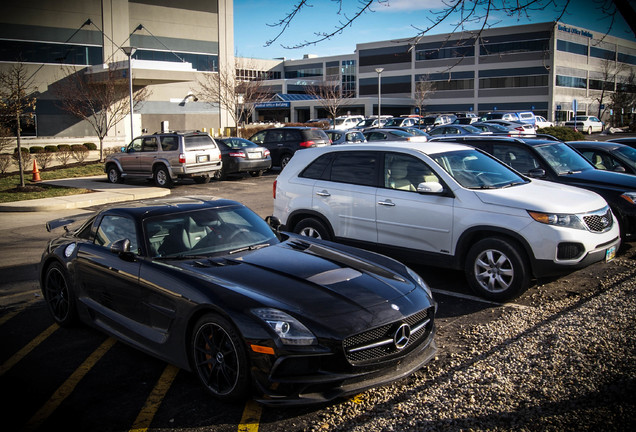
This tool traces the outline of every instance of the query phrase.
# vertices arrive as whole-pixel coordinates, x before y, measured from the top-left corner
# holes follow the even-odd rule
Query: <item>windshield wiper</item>
[[[179,260],[198,259],[205,259],[209,258],[209,255],[192,255],[182,254],[178,254],[176,255],[162,256],[154,257],[154,259],[165,260]]]
[[[502,188],[506,188],[519,185],[521,184],[525,184],[527,182],[523,181],[518,181],[516,182],[512,182],[506,185],[502,186]]]
[[[245,251],[250,250],[250,251],[259,249],[271,245],[268,243],[263,243],[265,244],[261,244],[248,246],[241,248],[228,252],[229,254],[233,254]]]

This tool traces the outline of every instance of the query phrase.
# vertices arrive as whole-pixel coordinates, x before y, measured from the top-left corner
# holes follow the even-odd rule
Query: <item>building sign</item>
[[[578,29],[574,27],[570,27],[563,24],[558,24],[558,30],[561,31],[568,33],[586,37],[591,38],[593,38],[593,34],[586,30],[584,30]]]
[[[258,109],[281,109],[290,108],[290,102],[274,101],[276,102],[266,102],[255,104],[255,108]]]

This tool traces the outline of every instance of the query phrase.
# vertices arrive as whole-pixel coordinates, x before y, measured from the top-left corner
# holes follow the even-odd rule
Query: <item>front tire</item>
[[[173,186],[173,181],[168,171],[164,166],[160,166],[155,169],[153,177],[156,185],[160,187],[169,188]]]
[[[246,397],[250,386],[250,379],[247,354],[243,340],[233,326],[224,318],[215,314],[207,314],[200,319],[195,326],[191,344],[191,351],[193,366],[202,384],[214,397],[228,401],[237,401]]]
[[[293,156],[289,154],[285,154],[281,156],[280,164],[281,168],[281,170],[283,170],[287,164],[288,164],[292,157]]]
[[[123,181],[123,179],[119,170],[115,165],[109,165],[108,169],[107,170],[107,177],[109,182],[115,184],[124,182]]]
[[[323,223],[317,219],[313,218],[308,218],[300,221],[294,228],[294,232],[303,236],[320,239],[327,240],[332,240],[329,232]]]
[[[67,273],[61,264],[57,263],[53,263],[48,268],[45,274],[42,290],[45,301],[50,314],[56,323],[63,327],[70,327],[77,324],[77,312],[75,296],[70,287]]]
[[[529,286],[530,279],[528,266],[517,246],[506,239],[494,237],[481,240],[471,247],[467,255],[465,265],[465,273],[471,288],[477,295],[495,301],[503,301],[515,297]]]
[[[589,128],[588,126],[588,132],[587,130],[588,135],[591,135],[593,132],[591,125]]]

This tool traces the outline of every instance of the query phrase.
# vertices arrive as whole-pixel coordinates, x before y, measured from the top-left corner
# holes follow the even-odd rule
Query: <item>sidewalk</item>
[[[0,203],[0,212],[39,212],[74,209],[125,201],[162,197],[170,194],[170,190],[153,186],[151,187],[122,184],[110,184],[104,175],[97,176],[43,181],[42,184],[46,184],[92,190],[94,192],[82,194],[4,203]]]

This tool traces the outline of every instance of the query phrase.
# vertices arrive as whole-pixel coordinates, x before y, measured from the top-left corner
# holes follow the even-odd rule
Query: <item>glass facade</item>
[[[101,46],[78,45],[42,42],[12,41],[14,40],[0,40],[0,61],[12,62],[83,65],[87,66],[101,64],[103,60],[103,50]]]
[[[545,32],[540,34],[524,34],[512,35],[507,38],[516,40],[494,42],[492,38],[482,38],[479,48],[480,55],[510,54],[514,53],[535,52],[546,51],[550,49],[549,43],[550,39],[549,33]]]
[[[574,88],[585,89],[587,88],[587,79],[585,78],[568,76],[558,75],[556,77],[556,84],[557,86]]]
[[[343,60],[341,68],[342,82],[342,89],[344,97],[355,97],[356,93],[356,60]]]
[[[571,53],[581,55],[587,56],[588,52],[588,48],[587,45],[580,44],[572,42],[561,40],[557,40],[557,50],[559,51]]]

